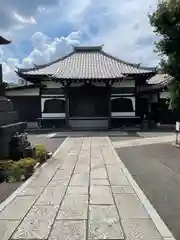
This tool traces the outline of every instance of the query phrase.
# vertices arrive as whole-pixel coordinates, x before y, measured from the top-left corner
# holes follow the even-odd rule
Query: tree
[[[170,93],[170,97],[169,101],[171,108],[175,110],[180,111],[180,0],[161,0],[158,4],[155,12],[149,15],[150,21],[155,33],[159,35],[159,39],[156,43],[156,50],[162,58],[161,63],[161,68],[163,72],[168,74],[173,77],[172,83],[169,89]]]

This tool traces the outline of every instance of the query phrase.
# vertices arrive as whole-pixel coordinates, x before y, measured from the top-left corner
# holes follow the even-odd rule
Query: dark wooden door
[[[107,88],[93,87],[95,86],[89,85],[85,85],[85,86],[77,88],[71,88],[70,91],[69,95],[70,99],[70,116],[73,117],[107,117],[108,115],[108,93]]]

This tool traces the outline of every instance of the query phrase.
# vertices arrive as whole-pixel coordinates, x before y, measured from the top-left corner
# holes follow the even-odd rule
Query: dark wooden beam
[[[69,128],[69,84],[66,84],[64,90],[65,88],[65,107],[66,121],[66,127]]]
[[[111,117],[111,86],[108,82],[106,85],[108,92],[108,127],[110,130],[112,126]]]
[[[2,64],[0,64],[0,83],[4,82],[3,81],[3,75]]]

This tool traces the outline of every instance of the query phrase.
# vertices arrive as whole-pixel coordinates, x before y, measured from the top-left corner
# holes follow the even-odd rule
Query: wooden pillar
[[[108,83],[107,85],[108,91],[108,128],[111,129],[112,128],[111,117],[111,87]]]
[[[157,118],[159,124],[161,122],[160,109],[160,93],[158,90],[157,95],[158,102],[157,105],[158,105],[157,108],[157,113],[158,115]]]
[[[0,64],[0,83],[4,82],[3,81],[3,75],[2,68],[2,64]]]
[[[69,128],[69,87],[67,84],[65,87],[65,108],[66,122],[66,127]]]

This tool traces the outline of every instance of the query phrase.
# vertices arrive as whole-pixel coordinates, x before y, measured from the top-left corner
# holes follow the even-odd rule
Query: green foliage
[[[14,182],[23,180],[22,179],[22,177],[24,173],[23,167],[22,169],[20,162],[19,164],[20,161],[16,161],[18,162],[13,162],[13,163],[8,169],[7,174],[7,178],[9,182]]]
[[[36,148],[36,158],[38,162],[42,163],[46,161],[48,157],[48,153],[45,148],[44,146],[39,144],[40,145],[36,145],[35,150]]]
[[[7,181],[8,179],[8,175],[7,177],[10,168],[11,168],[13,164],[13,160],[0,160],[0,182]]]
[[[12,165],[13,164],[13,160],[0,160],[0,170],[5,170],[9,169]]]
[[[37,163],[35,159],[29,158],[23,158],[25,159],[21,159],[21,160],[17,162],[19,163],[21,167],[25,169],[30,167],[34,167],[36,164]]]
[[[16,181],[20,181],[24,178],[23,177],[26,179],[30,176],[31,176],[34,170],[34,166],[36,165],[37,161],[31,158],[26,158],[18,161],[13,162],[13,164],[8,168],[7,173],[8,177],[8,181],[12,182]]]
[[[20,160],[22,168],[23,168],[24,174],[25,179],[29,178],[33,173],[34,172],[34,168],[37,162],[35,162],[37,161],[31,158],[25,158],[21,160]]]
[[[169,90],[170,90],[170,100],[169,102],[172,109],[180,109],[180,0],[162,0],[158,5],[156,10],[153,14],[149,15],[150,21],[155,33],[159,35],[159,39],[156,43],[156,51],[162,56],[161,67],[163,72],[168,74],[174,78]]]

